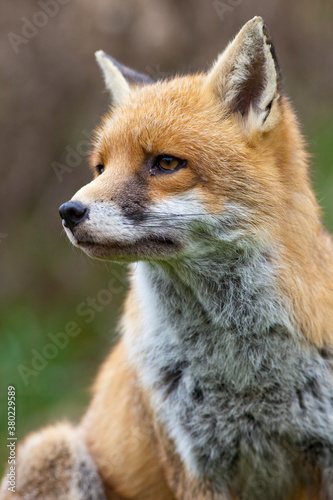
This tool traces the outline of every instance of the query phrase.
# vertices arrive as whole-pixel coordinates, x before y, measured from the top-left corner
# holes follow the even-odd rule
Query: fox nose
[[[88,208],[83,205],[82,203],[74,201],[70,201],[65,203],[60,206],[59,211],[61,217],[63,221],[64,226],[72,230],[76,225],[87,217],[88,213]]]

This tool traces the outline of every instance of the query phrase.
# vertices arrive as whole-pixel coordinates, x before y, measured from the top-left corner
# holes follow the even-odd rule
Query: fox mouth
[[[152,235],[153,236],[143,237],[132,243],[127,243],[116,241],[111,241],[103,243],[94,241],[90,239],[82,240],[76,240],[76,246],[82,249],[87,254],[92,257],[105,259],[105,258],[121,260],[134,260],[138,259],[143,260],[153,258],[166,258],[176,253],[180,248],[180,243],[169,235],[162,236]]]

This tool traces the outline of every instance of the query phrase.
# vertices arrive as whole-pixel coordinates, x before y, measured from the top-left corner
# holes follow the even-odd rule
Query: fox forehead
[[[235,150],[238,135],[238,145],[241,138],[236,126],[224,115],[223,111],[209,91],[204,88],[204,75],[194,75],[161,82],[134,89],[126,102],[107,113],[96,133],[95,154],[100,155],[105,163],[118,155],[125,154],[150,155],[168,154],[191,160],[195,163],[198,153],[207,157],[217,154],[222,149],[227,153]]]

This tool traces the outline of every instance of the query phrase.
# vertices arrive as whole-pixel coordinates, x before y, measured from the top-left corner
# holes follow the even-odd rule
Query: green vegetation
[[[8,385],[13,385],[16,389],[16,435],[20,440],[30,431],[46,424],[68,419],[74,422],[79,419],[88,403],[90,398],[89,388],[93,381],[98,366],[108,353],[115,339],[116,324],[126,285],[125,268],[116,267],[118,282],[115,282],[114,292],[109,294],[105,292],[115,266],[110,266],[108,273],[103,273],[106,278],[101,288],[94,290],[76,302],[67,297],[47,306],[39,300],[28,298],[19,302],[3,304],[0,325],[2,344],[0,356],[1,372],[1,391],[4,410]],[[6,461],[7,411],[3,411],[0,415],[0,466]],[[77,311],[78,306],[84,303],[85,307],[80,307],[86,314],[80,316]],[[89,307],[86,303],[88,296],[92,299],[95,307]],[[66,329],[78,334],[71,337],[65,334]],[[99,296],[98,292],[103,289],[104,295]],[[76,327],[70,330],[74,323]]]
[[[326,228],[333,233],[333,122],[331,118],[321,122],[317,127],[310,128],[308,133],[310,149],[313,155],[312,162],[312,168],[314,185],[318,200],[323,210],[323,217]]]

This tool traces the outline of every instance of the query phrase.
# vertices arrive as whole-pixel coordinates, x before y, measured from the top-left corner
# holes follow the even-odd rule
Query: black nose
[[[59,211],[61,217],[63,221],[64,226],[72,230],[76,225],[87,217],[88,213],[88,208],[79,202],[74,201],[70,201],[65,203],[60,206]]]

